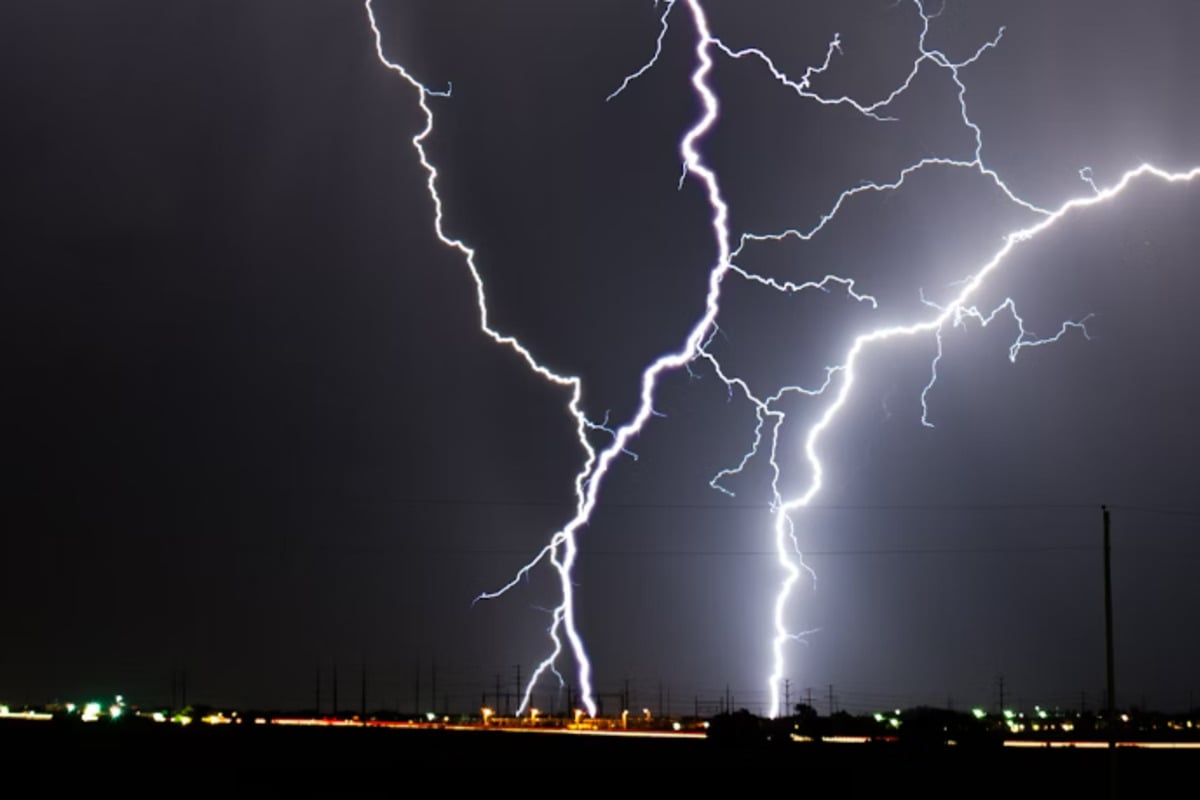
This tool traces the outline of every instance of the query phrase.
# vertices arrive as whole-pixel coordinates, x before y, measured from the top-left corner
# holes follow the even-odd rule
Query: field
[[[765,788],[783,780],[787,791],[802,791],[806,783],[843,789],[856,795],[865,790],[920,791],[926,796],[1029,795],[1109,796],[1111,757],[1107,750],[915,747],[898,744],[828,744],[723,745],[703,738],[657,739],[486,731],[337,728],[283,728],[275,726],[181,727],[161,725],[129,726],[51,722],[0,725],[0,757],[6,782],[31,778],[49,783],[89,775],[136,783],[148,775],[170,775],[208,780],[228,777],[293,786],[311,776],[336,774],[353,785],[373,785],[381,776],[390,781],[455,781],[468,771],[494,776],[505,781],[542,775],[546,771],[570,770],[587,779],[613,780],[616,789],[637,775],[649,774],[690,784],[715,771],[740,773],[740,780]],[[1118,749],[1114,766],[1119,797],[1138,797],[1170,789],[1195,797],[1200,751]]]

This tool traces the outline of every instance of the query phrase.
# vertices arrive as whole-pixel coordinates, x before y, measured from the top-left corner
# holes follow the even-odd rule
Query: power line
[[[1094,551],[1099,548],[1094,545],[1041,546],[1013,547],[959,547],[828,550],[800,550],[806,556],[850,556],[963,553],[978,553],[982,554],[1063,551]],[[587,550],[582,555],[589,557],[771,557],[778,557],[778,552],[773,550],[658,550],[610,549],[606,550]],[[504,548],[414,549],[405,548],[403,552],[437,555],[529,555],[529,549]]]
[[[1131,505],[1127,506],[1110,504],[1108,507],[1113,510],[1125,511],[1139,513],[1148,513],[1175,516],[1200,517],[1200,510],[1183,508],[1164,507]]]
[[[1099,505],[1095,503],[872,503],[850,504],[814,504],[805,506],[802,511],[942,511],[1081,510],[1095,510]],[[437,506],[543,508],[575,508],[574,501],[523,500],[473,498],[407,498],[394,501],[399,504]],[[769,503],[718,503],[647,501],[630,502],[605,502],[605,509],[637,510],[644,509],[721,511],[750,511],[775,513]],[[1190,513],[1200,516],[1200,510],[1188,512],[1184,510],[1180,513]],[[1136,508],[1111,505],[1110,508]]]
[[[993,503],[866,503],[814,504],[798,509],[796,513],[813,512],[1008,512],[1031,511],[1095,511],[1099,503],[997,502]],[[661,510],[731,512],[757,512],[771,514],[775,511],[769,503],[730,503],[630,501],[605,503],[604,508],[610,510]],[[513,508],[575,508],[574,501],[523,500],[473,498],[407,498],[393,501],[398,504],[417,506]],[[1109,509],[1140,513],[1149,513],[1176,516],[1200,517],[1200,509],[1183,507],[1108,504]]]

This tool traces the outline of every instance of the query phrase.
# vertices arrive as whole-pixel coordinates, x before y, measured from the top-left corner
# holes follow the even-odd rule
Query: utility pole
[[[521,672],[521,666],[519,663],[515,665],[515,691],[514,695],[519,709],[521,701],[520,699],[523,695],[522,691]]]
[[[501,673],[495,673],[495,692],[493,701],[495,708],[495,712],[500,715],[501,712],[500,700],[501,686]]]
[[[1113,623],[1111,577],[1110,516],[1106,506],[1102,504],[1103,530],[1103,550],[1105,605],[1106,660],[1107,696],[1107,718],[1109,762],[1110,797],[1117,798],[1117,786],[1115,688],[1113,638]]]
[[[784,707],[782,716],[790,716],[791,703],[790,700],[790,679],[786,678],[784,680]]]
[[[1110,748],[1115,747],[1115,688],[1113,642],[1113,623],[1111,579],[1110,514],[1106,506],[1102,505],[1103,527],[1105,626],[1106,647],[1107,709]]]
[[[813,707],[812,688],[807,686],[806,690],[806,704],[815,711],[815,707]]]
[[[829,714],[832,718],[835,710],[834,685],[829,683],[828,688],[828,692]]]
[[[998,695],[999,713],[1003,715],[1005,704],[1005,692],[1004,679],[1003,675],[997,676]]]

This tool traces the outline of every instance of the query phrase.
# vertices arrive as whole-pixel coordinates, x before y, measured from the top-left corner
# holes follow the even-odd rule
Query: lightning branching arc
[[[695,66],[689,83],[702,112],[682,136],[679,147],[682,169],[679,183],[694,180],[705,193],[718,258],[709,270],[705,305],[677,348],[656,358],[642,371],[636,411],[622,426],[588,418],[583,406],[583,385],[579,376],[559,374],[542,363],[527,345],[490,325],[486,288],[476,263],[477,252],[464,241],[446,234],[438,168],[430,161],[424,144],[434,130],[433,100],[451,97],[451,88],[433,90],[385,54],[372,0],[364,1],[379,61],[415,89],[425,125],[412,139],[434,209],[434,229],[440,242],[460,253],[474,281],[481,331],[517,355],[532,371],[564,392],[583,458],[575,479],[575,513],[505,585],[477,596],[476,601],[501,597],[547,561],[558,577],[562,601],[549,611],[551,651],[530,675],[517,713],[523,713],[538,682],[550,672],[564,686],[558,663],[568,645],[575,664],[580,700],[590,715],[597,714],[589,657],[575,619],[572,574],[578,555],[577,535],[596,509],[605,478],[621,454],[634,456],[628,446],[656,414],[653,401],[661,378],[672,371],[704,363],[729,390],[749,402],[757,419],[750,445],[735,465],[719,471],[709,483],[715,490],[733,496],[725,481],[741,473],[755,458],[765,458],[770,468],[774,550],[783,575],[774,603],[767,710],[774,717],[780,710],[786,646],[814,632],[789,630],[785,617],[793,589],[802,575],[816,577],[801,556],[795,517],[819,495],[825,481],[819,446],[851,395],[863,353],[896,340],[930,336],[935,347],[927,382],[920,394],[921,424],[933,427],[928,399],[937,382],[946,328],[975,323],[984,328],[999,318],[1013,321],[1016,331],[1007,356],[1014,363],[1022,350],[1054,343],[1075,331],[1087,337],[1086,318],[1064,321],[1053,335],[1040,337],[1028,330],[1011,297],[985,311],[971,301],[1014,250],[1078,211],[1113,199],[1139,178],[1150,177],[1167,182],[1191,181],[1200,176],[1200,167],[1173,173],[1146,163],[1126,171],[1112,186],[1099,187],[1089,167],[1078,173],[1091,192],[1050,209],[1018,196],[984,160],[984,133],[969,114],[963,71],[1001,43],[1004,28],[960,62],[925,43],[936,14],[928,13],[922,0],[910,0],[921,23],[913,63],[904,78],[881,99],[866,101],[846,96],[826,97],[813,88],[813,78],[827,71],[842,48],[839,34],[831,37],[822,61],[793,80],[760,48],[733,48],[713,34],[701,0],[664,0],[653,55],[639,68],[625,77],[606,100],[616,102],[625,90],[657,64],[677,6],[686,8],[694,31]],[[764,393],[730,371],[713,351],[724,279],[732,276],[784,294],[839,289],[851,300],[877,308],[877,298],[859,291],[854,279],[830,274],[818,281],[792,282],[758,274],[737,263],[747,244],[812,239],[861,194],[896,192],[918,171],[951,168],[976,173],[1036,221],[1006,235],[992,257],[956,285],[957,295],[939,304],[920,296],[929,315],[906,324],[874,328],[858,334],[838,363],[826,367],[823,380],[811,387],[785,384]],[[705,162],[697,146],[719,121],[720,103],[709,81],[717,56],[757,61],[774,80],[791,89],[801,101],[848,107],[881,125],[895,121],[888,108],[911,87],[922,68],[943,69],[954,84],[960,121],[974,143],[971,158],[924,157],[887,179],[861,182],[840,192],[813,225],[769,233],[743,232],[735,239],[729,227],[729,210],[716,171]],[[810,473],[800,493],[785,497],[781,487],[781,436],[787,417],[782,401],[792,395],[826,399],[823,409],[799,439]],[[607,432],[608,444],[599,449],[588,440],[589,430]]]

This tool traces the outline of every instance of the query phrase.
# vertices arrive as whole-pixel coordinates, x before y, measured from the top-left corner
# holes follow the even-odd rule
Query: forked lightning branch
[[[1082,177],[1082,194],[1052,209],[1016,194],[986,161],[986,134],[972,119],[967,99],[966,69],[1003,43],[1003,28],[959,62],[926,43],[937,17],[919,0],[911,0],[911,12],[921,22],[910,67],[883,97],[825,96],[813,85],[841,56],[841,36],[832,31],[823,57],[797,77],[788,76],[761,48],[729,46],[713,32],[701,0],[664,0],[659,29],[651,57],[596,102],[620,103],[625,89],[656,66],[671,25],[687,26],[693,41],[694,65],[687,88],[697,99],[700,115],[679,137],[680,185],[690,181],[702,188],[710,213],[708,228],[718,256],[707,271],[707,293],[690,329],[679,331],[677,348],[656,358],[642,371],[635,413],[619,427],[592,419],[585,410],[585,388],[579,376],[559,374],[542,363],[532,347],[491,326],[487,289],[476,263],[481,255],[466,242],[445,233],[446,208],[438,191],[439,169],[429,159],[426,143],[435,130],[435,105],[454,101],[450,81],[430,86],[387,53],[371,0],[364,1],[380,62],[413,88],[425,125],[411,140],[416,156],[425,171],[437,238],[460,254],[474,282],[481,332],[519,357],[529,369],[562,392],[582,454],[574,482],[575,512],[507,582],[477,596],[476,601],[499,598],[536,569],[550,569],[557,579],[561,601],[552,609],[546,654],[527,681],[518,713],[525,712],[535,687],[550,676],[564,686],[560,665],[571,659],[582,705],[591,716],[597,713],[590,659],[575,614],[573,572],[579,555],[577,538],[601,501],[606,476],[655,416],[654,401],[663,375],[682,368],[707,369],[752,407],[758,423],[742,457],[712,478],[712,488],[731,495],[726,482],[758,458],[766,461],[771,480],[767,498],[773,511],[773,528],[762,533],[773,541],[780,583],[770,613],[774,636],[763,644],[763,671],[769,715],[781,713],[781,693],[789,645],[809,633],[790,629],[786,621],[796,583],[808,568],[802,557],[804,511],[820,494],[824,482],[823,441],[851,397],[865,353],[916,337],[927,337],[934,351],[913,424],[934,425],[931,404],[948,327],[1006,322],[1015,330],[1007,355],[1014,363],[1024,349],[1050,344],[1070,335],[1087,336],[1086,319],[1064,320],[1054,334],[1040,336],[1029,330],[1011,297],[988,309],[977,306],[975,298],[1018,248],[1068,218],[1098,204],[1111,202],[1137,180],[1192,181],[1200,174],[1200,167],[1173,174],[1146,163],[1132,167],[1110,186],[1098,186],[1086,165],[1070,165]],[[709,346],[721,320],[722,287],[727,280],[743,280],[772,292],[840,291],[857,302],[877,307],[877,300],[852,276],[828,275],[817,281],[784,281],[743,267],[738,260],[746,244],[812,239],[865,195],[899,191],[914,174],[926,170],[962,170],[993,186],[1033,221],[1008,233],[990,259],[961,270],[970,277],[955,286],[958,293],[946,302],[923,302],[923,314],[904,324],[863,329],[817,385],[801,387],[784,378],[764,392],[730,369]],[[732,231],[719,173],[701,157],[700,144],[720,120],[721,104],[711,78],[720,61],[747,60],[761,68],[762,80],[783,83],[795,96],[795,102],[846,107],[882,126],[894,122],[893,106],[925,69],[945,72],[955,89],[945,98],[974,144],[972,158],[927,157],[885,175],[847,187],[828,201],[825,212],[790,229],[772,232]],[[805,471],[798,494],[784,493],[783,454],[800,451]],[[788,427],[785,401],[803,395],[814,420],[805,429]],[[598,429],[610,435],[604,447],[596,447],[588,436]],[[925,300],[920,285],[911,292]]]

